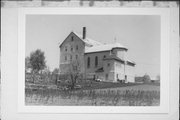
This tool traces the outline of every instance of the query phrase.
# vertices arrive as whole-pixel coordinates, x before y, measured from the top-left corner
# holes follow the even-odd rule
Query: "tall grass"
[[[102,90],[96,91],[98,90],[83,90],[69,91],[71,90],[64,91],[56,89],[52,89],[42,88],[34,89],[26,88],[25,93],[26,97],[25,99],[26,105],[73,105],[71,106],[75,105],[92,106],[90,105],[97,106],[156,106],[160,104],[160,92],[158,91],[152,91],[134,90],[126,90],[120,91],[122,90]]]

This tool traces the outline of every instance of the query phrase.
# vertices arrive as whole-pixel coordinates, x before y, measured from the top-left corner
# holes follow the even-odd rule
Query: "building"
[[[83,27],[83,34],[81,35],[76,34],[78,33],[72,32],[71,32],[59,46],[60,50],[60,64],[59,66],[60,70],[60,74],[64,74],[68,72],[69,70],[68,65],[74,61],[79,61],[80,65],[80,72],[83,73],[85,78],[88,79],[100,79],[104,81],[111,82],[118,82],[116,81],[125,82],[134,82],[134,76],[135,78],[134,72],[135,64],[134,62],[127,59],[127,53],[128,49],[124,46],[119,43],[109,44],[103,44],[97,41],[90,39],[86,37],[86,27]]]

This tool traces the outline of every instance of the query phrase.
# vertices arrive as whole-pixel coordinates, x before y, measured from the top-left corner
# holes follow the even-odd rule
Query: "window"
[[[110,55],[113,55],[114,53],[114,51],[112,49],[110,52]]]
[[[106,74],[105,78],[106,76],[106,80],[108,80],[108,74]]]
[[[71,51],[73,51],[73,46],[71,46]]]
[[[65,46],[65,51],[67,51],[67,46]]]
[[[78,50],[78,45],[76,45],[76,50]]]
[[[96,55],[95,60],[95,67],[99,66],[98,65],[98,57]]]
[[[70,55],[70,59],[72,62],[72,55]]]
[[[127,81],[127,75],[125,75],[125,81]]]
[[[72,35],[71,40],[72,41],[74,41],[74,37]]]
[[[65,56],[65,61],[67,61],[67,56]]]
[[[110,64],[110,63],[108,63],[107,65],[109,68]]]
[[[106,55],[104,55],[103,58],[106,58]]]
[[[76,55],[76,61],[78,59],[78,55]]]
[[[118,80],[118,74],[116,75],[117,77]]]
[[[87,62],[87,68],[90,68],[90,57],[88,57]]]

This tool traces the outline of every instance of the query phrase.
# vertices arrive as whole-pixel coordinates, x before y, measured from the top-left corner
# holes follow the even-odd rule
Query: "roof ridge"
[[[95,45],[101,45],[102,43],[98,41],[92,39],[88,37],[86,37],[85,39],[81,38],[84,37],[78,33],[73,31],[74,35],[75,34],[82,40],[88,44],[90,44],[94,46]],[[90,43],[87,43],[88,42]],[[93,42],[93,43],[92,44],[92,42]],[[97,43],[94,43],[95,42]]]

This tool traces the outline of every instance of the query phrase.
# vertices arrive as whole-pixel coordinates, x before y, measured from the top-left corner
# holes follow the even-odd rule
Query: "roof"
[[[103,44],[99,42],[86,37],[87,38],[83,39],[82,35],[79,34],[74,32],[71,32],[66,38],[65,40],[60,43],[59,44],[60,47],[63,43],[68,37],[69,36],[72,34],[76,35],[79,39],[85,43],[87,47],[88,45],[89,47],[94,46],[101,45]]]
[[[121,44],[119,43],[107,44],[103,44],[97,41],[86,37],[87,38],[83,39],[82,35],[79,34],[75,32],[71,32],[68,36],[72,34],[75,34],[79,39],[80,37],[80,41],[81,40],[86,44],[85,53],[98,52],[105,51],[109,51],[115,48],[119,48],[128,50],[127,49],[127,48]],[[61,46],[66,39],[60,43],[60,47]]]
[[[113,60],[111,59],[116,60],[123,63],[126,62],[124,60],[114,55],[110,55],[112,56],[109,56],[103,59],[104,60]]]
[[[127,64],[134,65],[136,64],[134,61],[128,60],[127,59]]]
[[[112,56],[109,56],[103,59],[104,60],[113,60],[111,59],[116,60],[123,63],[126,61],[114,55],[110,55]],[[129,65],[133,65],[134,67],[135,63],[136,62],[129,60],[128,60],[125,62]]]
[[[83,39],[83,36],[75,32],[73,32],[75,35],[79,37],[82,41],[86,43],[86,45],[94,46],[101,45],[103,44],[99,42],[92,39],[85,37],[87,38]]]
[[[86,53],[100,52],[105,51],[109,51],[116,48],[119,48],[127,50],[127,48],[119,43],[115,43],[111,44],[104,44],[91,47],[86,47],[85,52]]]

